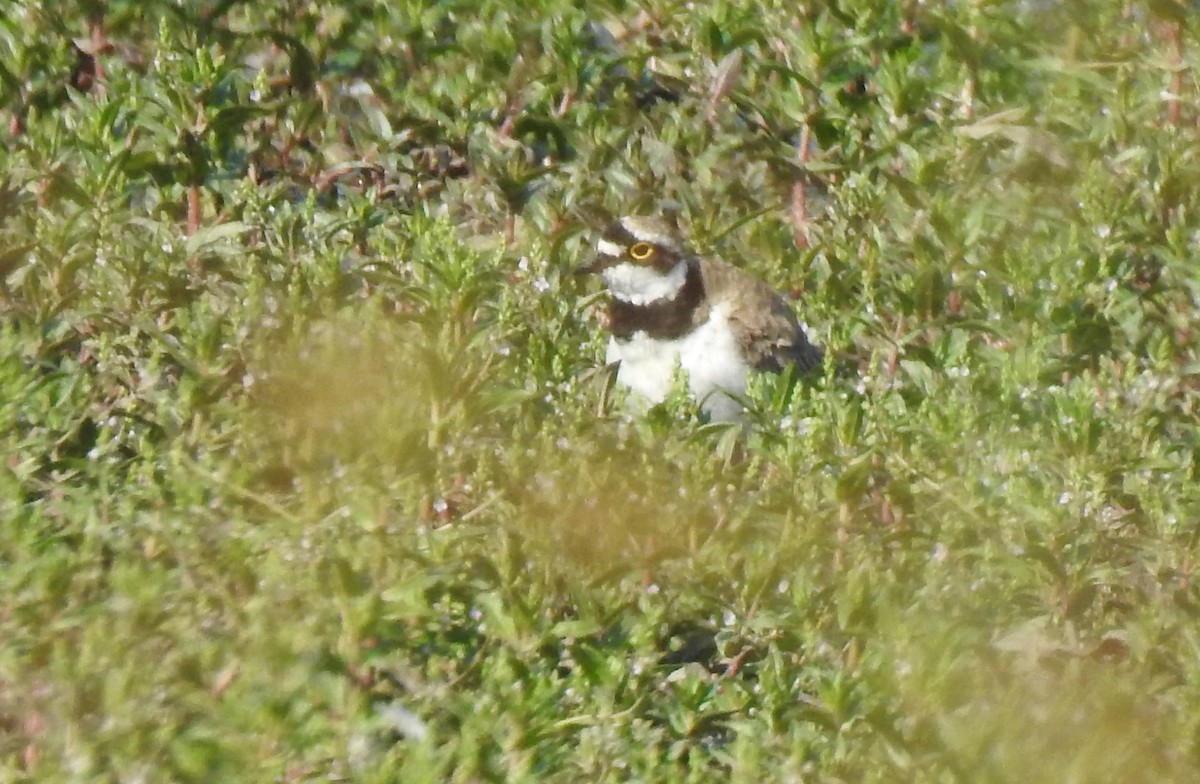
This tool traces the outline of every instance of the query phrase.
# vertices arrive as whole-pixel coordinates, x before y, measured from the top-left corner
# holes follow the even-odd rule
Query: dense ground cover
[[[0,660],[0,779],[18,781],[651,781],[1192,782],[1200,775],[1200,630],[1196,627],[1198,292],[1197,25],[1175,2],[744,3],[394,2],[9,2],[0,24]],[[592,289],[569,273],[586,248],[589,215],[668,210],[695,240],[795,295],[797,310],[831,358],[823,372],[797,386],[763,378],[745,431],[704,423],[684,398],[632,419],[607,381]]]

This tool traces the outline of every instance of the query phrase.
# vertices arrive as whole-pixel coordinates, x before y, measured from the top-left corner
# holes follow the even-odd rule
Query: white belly
[[[750,368],[742,357],[722,307],[712,309],[710,319],[698,329],[678,339],[664,340],[649,337],[643,332],[634,333],[628,341],[609,340],[607,362],[620,362],[616,381],[643,397],[652,404],[660,402],[668,395],[677,366],[686,372],[689,391],[701,404],[702,409],[715,421],[727,421],[737,418],[742,406],[725,392],[744,395]]]

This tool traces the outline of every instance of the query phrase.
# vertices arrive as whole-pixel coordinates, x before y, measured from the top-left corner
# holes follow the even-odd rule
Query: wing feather
[[[820,364],[822,360],[822,352],[809,341],[787,302],[766,284],[722,260],[714,258],[703,258],[700,264],[706,293],[714,306],[722,302],[728,303],[728,318],[738,332],[741,344],[754,368],[761,371],[780,372],[788,365],[794,366],[797,376]]]

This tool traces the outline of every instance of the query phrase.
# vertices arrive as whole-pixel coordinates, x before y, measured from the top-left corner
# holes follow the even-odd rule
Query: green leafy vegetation
[[[0,779],[7,781],[417,781],[1194,782],[1200,774],[1197,427],[1200,200],[1197,21],[1176,0],[934,3],[530,2],[22,2],[0,13],[0,707]],[[811,379],[757,379],[745,428],[706,423],[682,396],[635,417],[605,372],[594,290],[574,274],[596,214],[672,213],[694,240],[786,291],[830,361]]]

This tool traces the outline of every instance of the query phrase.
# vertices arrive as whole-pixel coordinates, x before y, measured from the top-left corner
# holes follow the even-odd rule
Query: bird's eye
[[[629,247],[629,254],[635,261],[645,261],[654,255],[654,248],[651,244],[644,242],[639,242]]]

